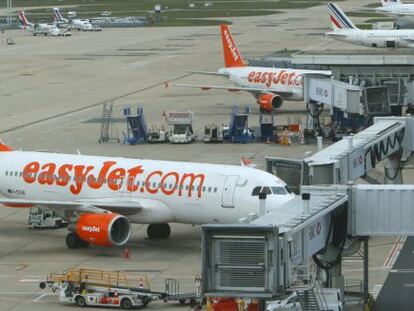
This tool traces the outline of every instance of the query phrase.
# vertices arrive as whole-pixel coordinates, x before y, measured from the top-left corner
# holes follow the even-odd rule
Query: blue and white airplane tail
[[[59,9],[60,8],[54,8],[53,10],[55,19],[57,22],[61,22],[63,23],[69,21],[66,19],[64,19]]]
[[[382,6],[386,7],[389,6],[398,5],[403,3],[399,0],[381,0]]]
[[[334,30],[343,30],[358,29],[354,24],[346,15],[339,6],[334,3],[328,3],[328,7],[330,14],[330,19]]]

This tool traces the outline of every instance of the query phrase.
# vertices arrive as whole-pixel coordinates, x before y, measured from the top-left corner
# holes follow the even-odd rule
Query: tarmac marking
[[[43,279],[21,279],[20,282],[24,283],[37,282],[41,282],[45,280]]]
[[[43,298],[48,295],[50,295],[48,293],[44,293],[40,295],[36,298],[31,301],[33,302],[38,302]]]
[[[384,262],[383,266],[388,268],[392,268],[395,262],[398,257],[403,246],[405,242],[407,237],[405,236],[399,236],[395,242],[394,243]]]
[[[376,300],[379,295],[380,292],[383,286],[384,285],[379,284],[375,284],[373,287],[373,288],[370,292],[374,299]]]
[[[414,273],[414,269],[392,269],[391,271],[390,269],[390,273]]]

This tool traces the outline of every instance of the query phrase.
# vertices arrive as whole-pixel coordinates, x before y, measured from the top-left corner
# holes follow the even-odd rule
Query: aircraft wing
[[[227,90],[231,92],[244,91],[250,92],[253,93],[272,93],[287,97],[292,95],[294,93],[284,91],[282,92],[276,91],[273,89],[247,87],[229,86],[222,86],[206,85],[184,84],[175,84],[173,85],[177,87],[198,88],[202,90],[207,90],[214,89]]]
[[[76,201],[59,201],[37,200],[16,199],[0,198],[0,203],[10,207],[31,207],[29,206],[45,207],[63,213],[69,212],[88,213],[104,213],[106,210],[124,215],[130,215],[138,213],[143,207],[143,203],[137,200],[126,198],[109,198],[88,200]]]

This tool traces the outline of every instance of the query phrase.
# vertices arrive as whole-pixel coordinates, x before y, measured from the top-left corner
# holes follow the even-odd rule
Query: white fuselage
[[[326,36],[333,39],[359,45],[378,48],[414,48],[414,30],[366,30],[352,29],[350,30],[337,30],[330,32],[326,33]]]
[[[193,224],[218,223],[234,223],[252,213],[259,214],[260,206],[258,195],[252,195],[253,190],[259,186],[275,187],[274,194],[269,194],[266,200],[266,209],[272,209],[292,199],[294,195],[285,190],[286,184],[273,175],[257,169],[235,166],[119,158],[111,158],[91,156],[56,154],[33,152],[12,151],[0,153],[0,194],[9,198],[17,199],[68,202],[92,202],[106,199],[115,200],[134,200],[144,207],[137,210],[136,215],[130,216],[130,221],[137,223],[164,223],[173,222]]]
[[[24,29],[34,34],[35,35],[40,34],[54,36],[58,36],[62,33],[61,32],[57,27],[56,25],[43,23],[37,24],[29,23],[25,26],[23,26]]]
[[[92,30],[93,28],[93,27],[89,20],[83,19],[72,19],[74,20],[70,20],[70,24],[68,24],[72,27],[70,28],[74,28],[80,30],[86,31],[87,30]]]
[[[380,7],[376,8],[377,13],[378,12],[394,18],[399,22],[400,22],[408,24],[414,24],[414,4],[395,4],[397,5],[392,5],[384,7]]]
[[[303,100],[303,90],[304,76],[305,74],[330,75],[331,73],[327,71],[306,70],[282,68],[260,67],[237,67],[235,68],[222,68],[217,72],[227,75],[230,81],[239,86],[248,88],[263,89],[263,93],[270,92],[278,94],[292,94],[288,96],[281,96],[285,99],[295,101],[299,101]]]

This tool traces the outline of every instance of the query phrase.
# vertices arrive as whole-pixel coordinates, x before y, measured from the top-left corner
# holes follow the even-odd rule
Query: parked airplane
[[[227,25],[221,25],[221,34],[223,47],[225,68],[222,68],[215,72],[194,71],[193,73],[199,74],[214,75],[225,77],[238,86],[221,86],[205,85],[177,84],[174,86],[185,87],[195,87],[203,90],[216,89],[224,89],[230,91],[247,91],[253,94],[256,98],[261,110],[270,111],[281,107],[285,99],[295,101],[303,101],[303,80],[305,75],[320,75],[327,76],[331,75],[331,71],[293,69],[287,68],[257,67],[248,66],[246,62],[241,55]]]
[[[79,31],[90,31],[103,30],[99,27],[94,27],[88,19],[64,19],[58,7],[53,9],[56,23],[61,26],[66,27],[69,29],[76,29]]]
[[[271,209],[295,198],[284,182],[273,175],[263,171],[248,167],[194,163],[118,158],[35,152],[15,151],[0,140],[0,203],[8,207],[26,208],[35,206],[52,209],[60,216],[71,222],[68,227],[70,231],[66,238],[66,243],[69,248],[87,247],[89,243],[100,246],[123,245],[128,241],[131,233],[130,223],[149,224],[147,231],[149,238],[167,238],[171,235],[168,223],[202,224],[211,223],[236,223],[240,219],[253,213],[260,214],[259,193],[267,193],[266,209]]]
[[[25,15],[24,11],[19,11],[18,14],[21,23],[21,27],[25,30],[33,34],[33,36],[39,35],[62,36],[69,36],[72,34],[69,32],[63,32],[56,27],[56,25],[44,23],[36,23],[36,24],[29,22]]]
[[[377,12],[387,15],[396,19],[396,24],[399,26],[403,26],[414,25],[414,4],[407,4],[403,3],[399,0],[381,0],[382,7],[375,8]]]
[[[333,3],[329,3],[328,6],[330,13],[330,18],[334,31],[324,34],[328,37],[337,40],[359,45],[367,46],[377,48],[398,48],[403,47],[414,48],[414,30],[362,30],[356,27],[340,8],[339,6]]]

